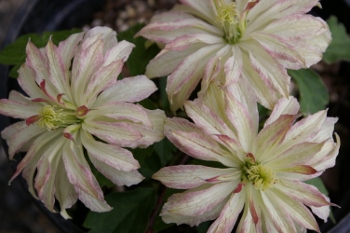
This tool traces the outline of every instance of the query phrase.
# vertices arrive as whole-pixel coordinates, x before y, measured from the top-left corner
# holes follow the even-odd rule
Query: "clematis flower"
[[[85,33],[74,34],[56,46],[49,40],[45,48],[39,49],[29,41],[26,48],[27,58],[19,70],[19,84],[28,96],[23,95],[16,91],[11,91],[9,99],[0,99],[0,113],[21,120],[4,129],[0,134],[8,143],[10,160],[17,151],[27,151],[25,156],[18,165],[17,170],[11,179],[11,181],[21,173],[26,180],[32,195],[40,199],[50,211],[54,211],[55,197],[59,202],[62,215],[68,217],[65,210],[70,207],[79,199],[90,209],[98,212],[107,211],[111,208],[104,199],[103,193],[89,165],[90,161],[97,170],[116,184],[130,186],[142,181],[143,177],[137,170],[140,166],[129,150],[122,147],[146,147],[163,138],[163,123],[165,116],[161,110],[150,111],[134,103],[143,100],[156,90],[156,86],[145,75],[116,80],[134,45],[125,41],[118,42],[114,31],[106,27],[96,27]]]
[[[196,159],[215,162],[213,167],[198,165],[182,165],[166,167],[154,174],[153,178],[160,181],[166,186],[177,189],[188,189],[185,192],[171,196],[165,204],[160,214],[166,223],[197,225],[202,222],[216,219],[211,225],[208,232],[230,233],[242,213],[236,232],[306,232],[306,229],[311,229],[319,232],[318,224],[308,207],[318,216],[326,221],[329,214],[329,205],[334,205],[313,186],[302,182],[318,176],[326,169],[334,165],[340,144],[338,134],[335,143],[332,136],[336,118],[326,117],[327,111],[321,111],[298,121],[299,104],[294,97],[280,99],[259,133],[259,117],[254,97],[248,94],[251,90],[244,84],[240,83],[224,95],[222,90],[215,85],[211,85],[204,100],[186,101],[185,110],[194,123],[181,118],[167,119],[165,123],[165,135],[181,150]]]
[[[270,110],[280,97],[288,97],[290,79],[285,69],[295,69],[306,68],[320,60],[331,39],[329,28],[322,19],[306,14],[313,7],[319,4],[319,0],[255,0],[179,0],[183,4],[175,6],[171,11],[154,16],[150,24],[147,25],[137,34],[149,39],[165,45],[164,49],[148,64],[146,74],[150,78],[169,75],[166,90],[174,111],[182,107],[202,78],[204,69],[216,63],[220,63],[226,75],[225,80],[225,85],[230,85],[242,78],[247,80],[257,94],[259,102]],[[208,88],[203,82],[201,88],[205,92]]]

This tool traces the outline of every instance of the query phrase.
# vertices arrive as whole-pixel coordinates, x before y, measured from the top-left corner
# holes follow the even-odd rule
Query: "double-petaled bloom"
[[[220,63],[225,73],[225,85],[229,85],[242,78],[246,79],[258,95],[258,101],[271,110],[279,98],[288,96],[290,78],[285,69],[298,69],[308,67],[320,60],[331,39],[330,32],[327,25],[322,19],[306,14],[313,7],[319,4],[319,0],[230,0],[179,0],[183,4],[175,6],[171,11],[154,16],[150,24],[143,28],[138,34],[156,42],[165,44],[164,48],[148,65],[146,75],[151,78],[169,75],[166,89],[174,111],[182,107],[202,78],[204,69],[216,63]],[[203,81],[201,89],[205,92],[208,87]]]
[[[79,199],[90,209],[96,211],[107,211],[112,208],[105,202],[103,193],[89,166],[94,166],[97,170],[116,184],[129,186],[140,183],[144,177],[136,170],[140,167],[138,161],[134,159],[132,153],[122,147],[146,147],[163,138],[164,112],[159,110],[150,111],[135,103],[145,99],[158,88],[145,75],[116,80],[134,45],[125,41],[118,42],[114,31],[105,27],[96,27],[85,33],[74,34],[56,46],[49,40],[45,48],[39,49],[29,41],[26,48],[27,58],[19,70],[19,84],[28,96],[23,95],[16,91],[11,91],[9,99],[0,99],[0,113],[22,120],[4,129],[0,134],[8,142],[10,159],[19,151],[27,151],[11,180],[21,173],[26,180],[32,195],[42,200],[47,208],[54,212],[55,198],[59,202],[62,215],[66,214],[65,209],[69,208]]]
[[[335,133],[336,143],[333,138],[333,131],[336,118],[327,117],[327,110],[321,111],[298,121],[299,103],[292,97],[279,99],[271,114],[259,132],[259,117],[255,100],[250,89],[245,85],[240,84],[223,94],[222,88],[212,84],[204,98],[186,102],[184,106],[187,113],[194,123],[180,118],[167,119],[164,128],[165,135],[181,150],[196,159],[216,162],[216,167],[197,165],[182,165],[163,168],[152,177],[170,188],[189,189],[182,193],[171,196],[161,211],[161,216],[166,223],[197,225],[202,222],[216,219],[211,225],[208,232],[227,233],[231,232],[241,212],[242,216],[236,232],[305,232],[307,228],[319,231],[318,224],[308,207],[318,216],[326,221],[331,203],[313,186],[302,182],[320,175],[326,169],[334,165],[340,144],[338,135]]]

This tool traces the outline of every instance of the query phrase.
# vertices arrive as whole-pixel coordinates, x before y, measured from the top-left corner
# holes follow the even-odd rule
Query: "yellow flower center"
[[[227,23],[232,24],[237,24],[238,22],[237,18],[239,15],[238,11],[237,11],[235,2],[233,2],[227,5],[223,4],[221,0],[220,2],[220,6],[217,10],[217,20],[223,24]]]
[[[275,175],[273,171],[268,167],[260,164],[258,165],[254,165],[250,167],[247,171],[247,179],[252,182],[257,189],[265,190],[272,186],[275,182]]]
[[[217,18],[216,16],[217,21],[221,23],[225,34],[224,38],[228,43],[233,44],[237,43],[242,36],[245,30],[246,26],[246,14],[244,11],[243,16],[244,17],[241,17],[236,7],[236,3],[234,2],[229,3],[231,4],[227,4],[222,0],[216,0],[214,1],[217,12]]]
[[[242,170],[242,180],[248,182],[252,182],[252,183],[255,187],[256,188],[261,190],[264,191],[271,187],[276,181],[275,176],[275,174],[272,169],[264,165],[260,164],[256,162],[252,163],[250,162],[246,162]]]
[[[61,109],[57,108],[56,106],[46,105],[39,110],[38,119],[38,126],[43,128],[47,128],[49,130],[53,130],[62,127],[66,127],[74,124],[78,124],[81,123],[81,119],[77,117],[75,112],[71,110]]]

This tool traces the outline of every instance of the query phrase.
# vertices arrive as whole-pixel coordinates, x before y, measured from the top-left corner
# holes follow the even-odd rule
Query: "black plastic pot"
[[[92,21],[93,13],[102,8],[105,1],[103,0],[29,0],[22,3],[9,27],[6,36],[0,49],[11,43],[18,37],[24,34],[31,33],[41,33],[45,31],[51,31],[77,28],[81,28],[83,25]],[[33,198],[29,192],[25,181],[21,176],[15,179],[18,180],[23,188],[23,192],[27,193],[36,205],[62,232],[73,233],[82,233],[86,231],[70,220],[66,220],[59,214],[53,213],[47,210],[41,202]],[[20,90],[16,80],[14,79],[8,79],[8,67],[0,65],[0,98],[7,98],[9,91],[13,89]],[[0,131],[13,122],[13,120],[7,117],[0,115]],[[11,161],[10,163],[14,172],[17,165],[16,163]],[[7,147],[6,143],[3,143],[4,148],[7,152]]]

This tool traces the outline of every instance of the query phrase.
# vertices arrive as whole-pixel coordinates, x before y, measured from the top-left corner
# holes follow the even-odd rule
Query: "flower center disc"
[[[275,183],[276,179],[275,180],[275,175],[271,168],[268,167],[261,164],[248,164],[244,167],[244,171],[243,173],[245,178],[253,184],[257,189],[261,189],[263,191],[267,190],[269,188]]]
[[[230,44],[234,44],[238,42],[238,41],[242,36],[245,29],[245,20],[244,18],[240,18],[239,12],[237,11],[236,4],[235,2],[231,2],[230,4],[225,4],[223,0],[215,0],[215,4],[217,12],[217,18],[216,16],[217,21],[221,23],[225,34],[224,39]]]
[[[75,112],[71,110],[61,109],[57,108],[56,106],[46,105],[39,110],[38,119],[38,126],[43,128],[47,128],[48,130],[52,130],[63,127],[64,128],[71,125],[79,123],[81,123],[81,119],[77,117]]]

